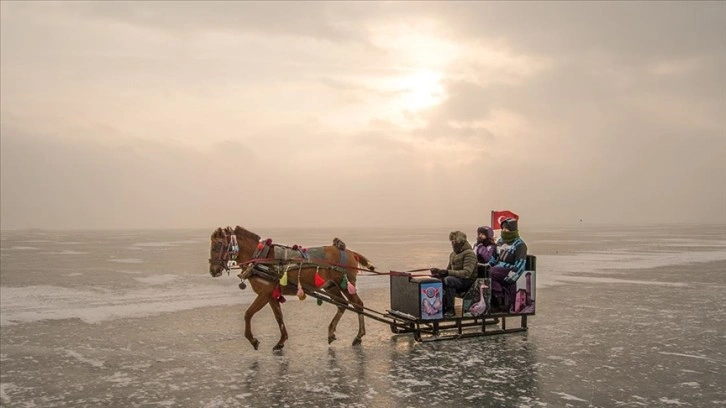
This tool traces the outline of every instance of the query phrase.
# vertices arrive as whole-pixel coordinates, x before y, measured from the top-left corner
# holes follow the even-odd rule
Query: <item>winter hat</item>
[[[515,218],[509,218],[501,222],[502,228],[506,227],[508,229],[511,231],[517,231],[518,229],[518,222]]]
[[[467,241],[467,237],[465,233],[460,231],[454,231],[449,233],[449,239],[450,241],[454,241],[457,243],[462,243]]]
[[[486,226],[482,226],[477,229],[477,234],[479,234],[484,233],[486,237],[491,238],[493,238],[493,231],[490,227]]]

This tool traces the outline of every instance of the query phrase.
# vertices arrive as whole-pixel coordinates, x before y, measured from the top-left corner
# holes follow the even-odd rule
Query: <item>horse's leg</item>
[[[253,346],[256,351],[259,345],[259,341],[253,336],[251,328],[251,321],[252,317],[268,303],[271,299],[270,295],[266,293],[263,293],[258,295],[246,311],[244,316],[245,324],[245,336],[248,340]]]
[[[279,301],[275,299],[271,299],[269,303],[273,311],[274,315],[279,327],[281,335],[280,339],[277,344],[273,348],[273,350],[281,350],[284,346],[285,341],[288,339],[288,334],[283,320],[283,316],[281,306]]]
[[[346,309],[342,306],[338,306],[337,309],[338,309],[335,315],[331,321],[328,328],[328,344],[332,343],[336,338],[335,333],[338,323]],[[328,288],[324,290],[334,298],[340,300],[347,304],[348,302],[337,285]]]
[[[354,340],[352,344],[355,346],[361,343],[361,338],[366,334],[365,329],[364,318],[363,314],[359,313],[358,312],[359,329],[358,334]],[[346,293],[346,295],[349,299],[350,303],[352,304],[355,309],[363,311],[363,302],[361,298],[357,294],[352,294]]]

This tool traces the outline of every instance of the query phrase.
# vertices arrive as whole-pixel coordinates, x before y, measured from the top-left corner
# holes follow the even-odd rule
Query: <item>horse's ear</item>
[[[238,225],[237,225],[234,230],[234,231],[236,234],[240,234],[245,231],[243,228]]]

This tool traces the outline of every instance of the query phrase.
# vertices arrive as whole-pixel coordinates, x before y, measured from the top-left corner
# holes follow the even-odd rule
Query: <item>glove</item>
[[[437,268],[431,268],[430,271],[431,275],[437,277],[438,277],[439,271],[441,271]]]
[[[504,278],[504,282],[508,284],[510,284],[514,282],[517,276],[516,272],[510,271],[508,275]]]
[[[438,272],[438,277],[443,278],[447,276],[448,276],[448,270],[444,269],[439,269]]]

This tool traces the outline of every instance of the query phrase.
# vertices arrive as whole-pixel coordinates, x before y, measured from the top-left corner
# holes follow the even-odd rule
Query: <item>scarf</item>
[[[518,237],[519,239],[519,232],[517,231],[502,231],[501,234],[502,241],[507,244],[512,244]]]

